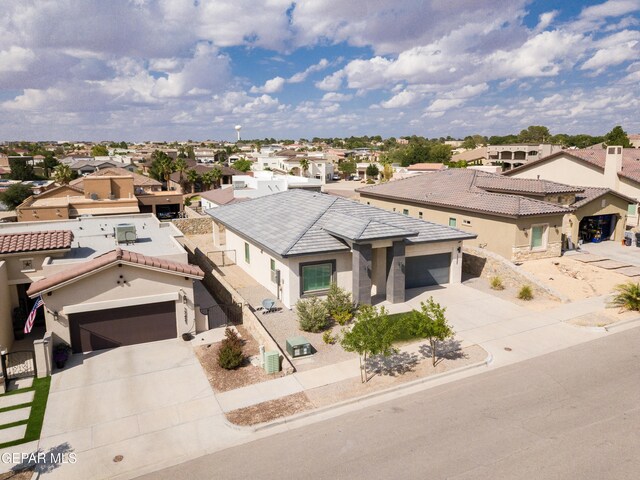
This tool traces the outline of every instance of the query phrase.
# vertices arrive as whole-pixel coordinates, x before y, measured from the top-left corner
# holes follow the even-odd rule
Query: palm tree
[[[55,167],[53,177],[55,181],[61,185],[65,185],[69,183],[73,178],[73,172],[68,164],[61,164]]]
[[[190,168],[187,172],[187,181],[191,186],[191,193],[193,193],[195,189],[195,183],[199,181],[200,179],[200,175],[195,170],[191,169]]]
[[[189,168],[184,158],[178,158],[174,163],[174,165],[175,171],[179,173],[179,182],[182,188],[184,189],[184,174],[188,169]]]
[[[302,158],[299,162],[300,166],[302,170],[303,175],[306,176],[310,165],[309,160],[306,158]]]
[[[638,311],[640,310],[640,283],[626,282],[628,283],[616,285],[614,289],[617,293],[612,299],[610,305],[615,306],[629,310]]]
[[[212,171],[210,172],[214,182],[214,188],[220,187],[220,179],[221,181],[223,175],[222,171],[218,166],[214,167]]]
[[[203,173],[201,177],[202,184],[205,191],[210,189],[211,185],[215,182],[214,173],[215,170],[210,170],[208,171]]]

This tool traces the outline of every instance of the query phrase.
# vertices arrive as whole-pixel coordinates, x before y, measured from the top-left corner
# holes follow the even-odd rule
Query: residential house
[[[560,256],[563,248],[571,248],[580,241],[622,240],[629,198],[611,190],[579,187],[544,180],[530,179],[516,179],[472,169],[450,169],[378,185],[357,189],[361,202],[389,210],[475,232],[478,236],[468,244],[487,249],[513,261]]]
[[[220,185],[231,184],[233,175],[242,175],[242,172],[233,168],[222,165],[208,165],[198,164],[193,160],[188,160],[187,164],[189,168],[197,172],[200,176],[216,168],[220,169],[222,173],[220,181]],[[187,172],[182,173],[182,182],[180,172],[173,172],[171,175],[167,186],[168,190],[178,192],[182,194],[188,193],[199,192],[204,190],[202,182],[198,181],[193,185],[187,185]]]
[[[556,144],[533,144],[524,143],[520,144],[496,145],[487,145],[487,161],[496,164],[502,164],[505,171],[545,157],[553,154],[562,150],[562,145]]]
[[[77,353],[176,337],[208,329],[206,321],[199,313],[194,302],[193,281],[204,277],[200,268],[188,264],[186,252],[175,238],[182,235],[172,224],[161,223],[153,215],[146,215],[80,218],[73,220],[0,224],[0,341],[6,347],[12,346],[14,331],[20,335],[26,316],[37,297],[42,296],[44,307],[39,310],[36,326],[30,335],[34,340],[44,335],[55,344],[66,343]],[[12,314],[16,311],[16,324],[12,326]]]
[[[627,226],[634,227],[639,226],[638,203],[640,199],[640,149],[624,148],[617,146],[611,146],[605,149],[585,149],[565,150],[506,172],[505,175],[514,178],[544,179],[559,182],[598,188],[608,188],[634,200],[628,207],[627,218]]]
[[[292,308],[300,298],[325,294],[332,282],[353,292],[353,300],[359,304],[369,304],[375,298],[393,303],[405,302],[405,290],[439,284],[456,283],[461,282],[462,242],[475,238],[475,234],[386,211],[335,196],[295,189],[242,202],[207,210],[214,222],[213,235],[215,245],[222,250],[234,251],[237,265],[263,285],[288,308]]]
[[[141,213],[152,213],[162,219],[178,217],[183,208],[183,201],[181,193],[160,191],[161,184],[153,179],[121,169],[109,168],[72,181],[69,185],[63,185],[27,199],[16,209],[18,222],[58,220],[74,218],[84,215],[107,215]]]
[[[231,203],[235,200],[255,198],[296,188],[300,188],[317,192],[321,191],[322,183],[319,179],[289,175],[283,175],[268,171],[253,172],[253,175],[234,175],[232,178],[232,185],[222,185],[222,188],[200,193],[202,209],[207,209]]]

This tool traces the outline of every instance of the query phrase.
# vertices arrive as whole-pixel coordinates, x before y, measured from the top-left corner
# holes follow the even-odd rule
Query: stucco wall
[[[510,176],[514,178],[544,179],[566,184],[571,185],[595,187],[604,187],[604,176],[603,171],[586,163],[563,156],[559,156],[551,161],[543,162],[529,167]]]
[[[195,320],[193,296],[193,279],[139,267],[125,265],[118,267],[114,265],[104,270],[53,291],[51,295],[43,294],[47,330],[52,332],[56,344],[62,341],[71,344],[68,317],[71,308],[91,309],[95,307],[103,308],[117,308],[131,305],[158,302],[152,297],[167,294],[177,294],[182,289],[187,298],[185,322],[185,307],[179,297],[176,301],[176,322],[178,335],[188,332],[195,333]],[[58,311],[58,320],[56,321],[52,313]],[[122,283],[121,274],[126,283]]]
[[[624,236],[625,227],[628,205],[627,201],[609,193],[599,198],[580,208],[574,213],[567,215],[565,222],[565,232],[570,233],[574,244],[579,238],[579,227],[580,219],[590,216],[614,214],[618,218],[612,239],[610,240],[621,241]]]
[[[6,262],[0,259],[0,345],[10,348],[13,343],[12,308],[11,289],[15,289],[15,287],[8,284],[8,267]]]

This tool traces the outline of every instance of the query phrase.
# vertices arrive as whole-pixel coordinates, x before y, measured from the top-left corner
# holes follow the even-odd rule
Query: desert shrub
[[[322,338],[324,343],[327,344],[335,344],[337,340],[337,336],[332,335],[332,331],[328,330],[323,333]]]
[[[492,289],[497,290],[504,290],[504,285],[500,277],[499,276],[495,276],[490,279],[490,285]]]
[[[640,283],[629,282],[617,285],[613,288],[617,292],[613,297],[610,303],[613,306],[620,307],[629,310],[636,311],[640,310]]]
[[[528,285],[523,285],[520,289],[518,293],[518,297],[519,299],[528,301],[533,299],[533,292],[530,286]]]
[[[372,179],[370,178],[366,180],[366,184],[375,184],[375,181]]]
[[[302,299],[297,302],[295,308],[298,316],[300,328],[304,331],[317,333],[327,328],[329,323],[328,320],[328,311],[325,302],[316,297],[311,297],[307,299]]]
[[[325,303],[329,315],[340,325],[344,325],[350,321],[353,317],[353,305],[351,293],[340,287],[336,283],[332,283],[329,289]]]
[[[234,330],[227,327],[225,331],[225,337],[218,352],[218,363],[220,367],[229,370],[239,367],[244,362],[244,357],[242,341]]]

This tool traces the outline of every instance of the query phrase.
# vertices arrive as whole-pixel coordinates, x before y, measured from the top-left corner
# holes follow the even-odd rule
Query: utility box
[[[313,349],[311,345],[305,337],[299,336],[297,337],[293,337],[286,340],[286,347],[289,354],[293,358],[310,355],[313,353]]]
[[[267,374],[271,374],[276,373],[280,371],[280,357],[278,351],[269,351],[264,353],[264,369]]]

